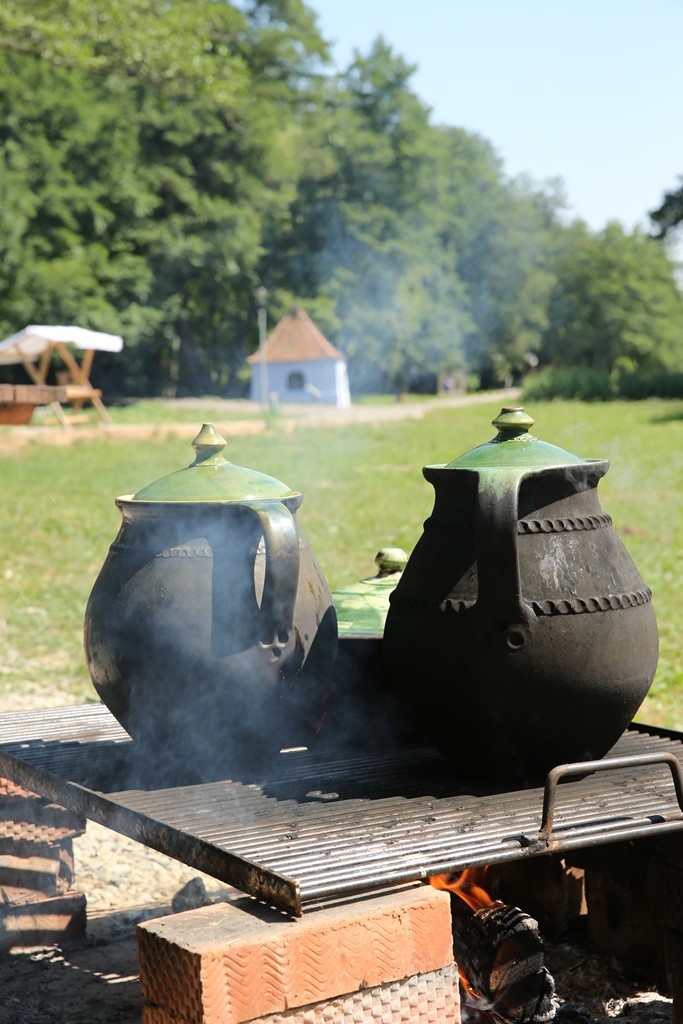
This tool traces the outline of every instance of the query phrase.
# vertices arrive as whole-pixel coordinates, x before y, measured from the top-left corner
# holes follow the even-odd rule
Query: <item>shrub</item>
[[[651,397],[670,398],[683,398],[683,372],[653,371],[636,370],[620,373],[617,382],[618,397],[629,399],[643,399]]]
[[[556,399],[592,401],[605,401],[615,397],[615,391],[612,379],[608,373],[583,367],[574,368],[548,368],[540,371],[524,382],[524,401],[544,401]]]

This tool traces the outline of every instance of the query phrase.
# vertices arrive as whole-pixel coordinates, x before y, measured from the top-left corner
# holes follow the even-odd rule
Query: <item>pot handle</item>
[[[479,475],[477,502],[478,506],[476,549],[478,584],[477,606],[485,613],[487,620],[503,628],[508,647],[514,650],[524,646],[535,618],[522,596],[518,554],[517,526],[519,489],[522,477],[519,473],[514,475],[493,469],[481,469]]]
[[[294,517],[283,503],[278,500],[240,503],[247,510],[258,520],[263,533],[265,548],[265,574],[260,613],[262,642],[270,644],[276,639],[281,644],[287,642],[293,629],[294,608],[298,584],[300,560],[299,536]]]

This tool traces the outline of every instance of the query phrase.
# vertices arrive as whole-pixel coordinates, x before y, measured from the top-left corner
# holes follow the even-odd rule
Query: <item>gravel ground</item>
[[[93,822],[88,822],[84,835],[74,840],[75,889],[86,894],[88,923],[85,940],[67,947],[42,947],[0,955],[0,1024],[140,1024],[143,1003],[138,984],[135,927],[140,921],[172,913],[174,902],[178,910],[240,896],[234,889]]]
[[[139,912],[147,914],[150,907],[169,909],[177,893],[192,879],[201,879],[212,901],[235,893],[234,889],[181,863],[93,822],[88,822],[85,834],[74,841],[74,851],[77,889],[87,895],[89,918],[99,919],[114,913],[123,913],[133,920]]]

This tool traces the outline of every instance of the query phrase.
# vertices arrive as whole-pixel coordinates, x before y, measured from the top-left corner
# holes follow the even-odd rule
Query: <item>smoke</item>
[[[307,744],[316,734],[330,686],[330,670],[336,643],[336,618],[329,591],[303,539],[295,531],[295,543],[301,554],[300,565],[287,561],[281,573],[276,567],[283,557],[281,537],[266,557],[259,520],[240,506],[198,504],[195,509],[147,512],[140,517],[133,502],[124,512],[124,524],[94,587],[86,613],[86,650],[92,681],[103,700],[133,738],[149,779],[188,784],[222,778],[244,778],[269,766],[281,748]]]
[[[417,738],[413,716],[408,714],[405,704],[390,686],[385,676],[382,653],[382,641],[379,637],[355,638],[341,637],[339,641],[332,673],[333,686],[320,731],[310,745],[313,751],[388,751],[402,748],[412,740],[422,742],[422,737]]]

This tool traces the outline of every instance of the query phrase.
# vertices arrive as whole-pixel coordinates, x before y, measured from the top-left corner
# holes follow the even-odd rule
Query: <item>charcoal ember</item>
[[[593,1024],[593,1018],[588,1010],[584,1007],[573,1004],[564,1004],[558,1008],[555,1018],[556,1024]]]
[[[468,909],[455,909],[453,924],[454,943],[460,969],[472,991],[481,998],[496,1017],[507,1024],[543,1024],[555,1018],[554,981],[544,964],[543,946],[537,922],[518,908],[497,902],[473,913]]]
[[[172,898],[172,909],[174,913],[179,913],[185,911],[196,909],[210,905],[212,901],[207,891],[203,881],[201,877],[196,877],[189,880]]]

